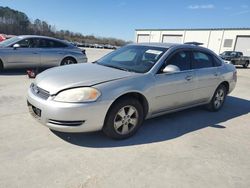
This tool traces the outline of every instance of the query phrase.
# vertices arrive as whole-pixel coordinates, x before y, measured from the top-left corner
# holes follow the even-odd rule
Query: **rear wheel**
[[[77,63],[75,59],[70,57],[66,57],[68,58],[64,58],[61,63],[61,66],[66,65],[72,64],[76,64]]]
[[[129,137],[136,133],[136,132],[139,128],[143,122],[143,108],[139,101],[135,99],[131,98],[127,98],[116,102],[111,108],[108,113],[105,122],[103,129],[103,132],[108,136],[115,139],[124,139]]]
[[[242,66],[245,68],[247,68],[249,65],[249,61],[246,61],[244,65]]]
[[[219,86],[216,90],[211,101],[210,102],[207,106],[207,108],[211,111],[219,111],[222,107],[225,101],[226,96],[227,94],[227,90],[225,86],[225,84],[224,86],[223,84]]]

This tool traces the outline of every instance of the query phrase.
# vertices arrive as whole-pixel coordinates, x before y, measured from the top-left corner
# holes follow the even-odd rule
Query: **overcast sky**
[[[250,0],[215,0],[213,1],[205,0],[122,0],[50,0],[0,0],[0,6],[5,6],[25,12],[32,19],[38,18],[46,21],[50,24],[55,25],[57,29],[65,29],[86,34],[92,34],[103,37],[114,37],[129,40],[134,40],[135,34],[135,29],[148,28],[160,29],[167,28],[211,28],[234,27],[250,27]]]

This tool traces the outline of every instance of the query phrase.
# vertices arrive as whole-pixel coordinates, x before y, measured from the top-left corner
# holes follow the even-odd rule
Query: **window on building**
[[[224,41],[224,45],[222,46],[227,47],[229,48],[232,47],[233,41],[233,39],[225,39]]]

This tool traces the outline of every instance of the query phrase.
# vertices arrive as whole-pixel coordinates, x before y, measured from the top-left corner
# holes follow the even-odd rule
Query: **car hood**
[[[64,89],[77,87],[84,86],[92,86],[98,84],[106,82],[129,77],[138,73],[128,72],[96,64],[88,63],[84,63],[86,64],[82,64],[68,65],[49,69],[40,74],[36,77],[35,84],[42,89],[47,90],[51,95],[55,94]]]
[[[232,56],[220,55],[221,58],[224,59],[232,58]]]

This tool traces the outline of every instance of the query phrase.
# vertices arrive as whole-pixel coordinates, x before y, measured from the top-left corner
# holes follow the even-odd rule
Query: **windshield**
[[[224,56],[230,56],[232,52],[233,51],[226,51],[221,54]]]
[[[128,45],[113,52],[105,56],[96,62],[97,64],[122,70],[140,73],[145,73],[149,71],[167,50],[167,48],[163,48],[157,47],[146,46]]]
[[[7,47],[12,44],[17,42],[22,38],[18,37],[15,37],[8,39],[4,41],[0,42],[0,47]]]

